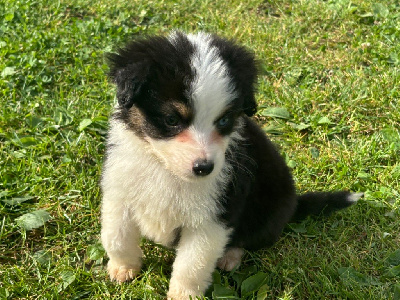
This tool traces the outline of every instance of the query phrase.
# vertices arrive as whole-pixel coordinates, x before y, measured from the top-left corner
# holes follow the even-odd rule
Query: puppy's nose
[[[198,176],[206,176],[210,174],[213,170],[214,169],[214,165],[213,161],[211,161],[203,159],[199,159],[194,162],[193,167],[192,169],[194,174]]]

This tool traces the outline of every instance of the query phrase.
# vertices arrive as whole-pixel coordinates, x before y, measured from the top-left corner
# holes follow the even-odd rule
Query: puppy
[[[297,196],[291,174],[284,161],[261,129],[249,117],[256,113],[257,106],[254,95],[257,72],[253,54],[233,42],[206,33],[190,34],[175,32],[167,37],[158,36],[136,40],[108,56],[111,80],[116,84],[118,103],[111,118],[106,153],[101,182],[102,194],[102,242],[109,256],[108,271],[111,279],[121,282],[131,279],[140,271],[142,254],[139,244],[141,236],[177,250],[167,298],[176,300],[194,298],[203,294],[211,281],[211,275],[216,265],[228,271],[239,265],[244,249],[254,250],[270,246],[277,240],[283,228],[289,221],[301,219],[310,214],[328,213],[349,206],[363,195],[346,192],[313,193]]]

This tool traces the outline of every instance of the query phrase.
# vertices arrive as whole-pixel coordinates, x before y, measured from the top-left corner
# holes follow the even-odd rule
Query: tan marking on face
[[[192,113],[189,107],[181,102],[171,101],[171,105],[173,106],[183,119],[190,119]]]

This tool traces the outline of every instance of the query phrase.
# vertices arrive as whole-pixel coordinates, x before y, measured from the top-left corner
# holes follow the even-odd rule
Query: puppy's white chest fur
[[[176,230],[182,227],[196,228],[201,224],[216,219],[217,212],[220,212],[219,201],[220,195],[223,190],[227,176],[217,175],[213,178],[208,177],[204,180],[184,181],[171,174],[151,151],[146,151],[147,144],[118,122],[112,122],[109,138],[109,144],[112,148],[105,167],[108,171],[103,174],[103,192],[111,197],[105,196],[106,201],[111,202],[116,199],[114,203],[108,203],[107,207],[124,207],[125,212],[121,218],[134,219],[142,235],[156,242],[168,246],[176,239]]]

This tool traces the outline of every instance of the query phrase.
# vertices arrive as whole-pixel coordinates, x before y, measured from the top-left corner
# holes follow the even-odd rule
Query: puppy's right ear
[[[149,67],[145,60],[143,61],[133,61],[129,58],[128,60],[121,49],[119,54],[109,53],[106,57],[110,68],[109,75],[113,83],[115,83],[117,87],[117,99],[120,106],[124,108],[129,109],[133,105],[140,94],[143,86],[145,84],[149,71]]]

